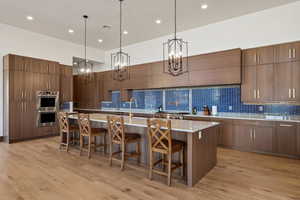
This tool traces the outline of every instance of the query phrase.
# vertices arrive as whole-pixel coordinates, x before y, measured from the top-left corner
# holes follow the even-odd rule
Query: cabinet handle
[[[293,97],[295,100],[296,96],[296,90],[297,89],[293,88]]]
[[[292,98],[292,91],[289,87],[289,98]]]
[[[258,98],[257,97],[256,94],[257,96],[256,89],[254,89],[254,90],[254,99]]]
[[[292,49],[289,49],[289,53],[288,58],[291,59],[292,57]]]
[[[278,126],[283,127],[293,127],[293,125],[285,124],[281,124]]]
[[[256,132],[254,128],[254,134],[253,132],[254,137],[254,141],[256,137]]]
[[[259,100],[260,96],[260,90],[258,88],[257,93],[257,97]]]
[[[252,142],[253,139],[253,129],[250,130],[250,136]]]
[[[296,49],[294,47],[293,52],[293,58],[296,58]]]
[[[257,59],[257,54],[254,55],[254,61],[256,65]]]

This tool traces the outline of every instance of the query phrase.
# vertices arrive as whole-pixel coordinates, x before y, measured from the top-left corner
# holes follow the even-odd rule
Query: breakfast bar
[[[215,122],[192,121],[190,120],[177,120],[171,119],[172,131],[172,137],[182,141],[186,142],[185,166],[185,172],[186,184],[191,187],[195,184],[209,172],[216,165],[217,161],[217,141],[218,127],[219,123]],[[144,166],[148,166],[148,148],[147,125],[147,118],[139,117],[133,117],[123,116],[125,125],[128,131],[137,133],[141,134],[142,140],[142,157],[141,162]],[[90,114],[90,119],[92,123],[93,127],[106,127],[107,123],[107,118],[108,114]],[[69,115],[70,119],[76,124],[77,115]]]

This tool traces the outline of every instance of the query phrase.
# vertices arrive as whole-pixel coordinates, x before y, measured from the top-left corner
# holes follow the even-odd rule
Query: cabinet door
[[[292,55],[293,58],[293,61],[300,61],[300,42],[293,43],[293,47],[292,45],[293,51],[292,49],[293,53],[293,57]]]
[[[258,62],[258,64],[273,64],[274,62],[275,55],[274,57],[275,51],[273,46],[269,47],[265,47],[259,48],[257,50],[258,58],[257,56]]]
[[[256,67],[257,95],[257,101],[262,102],[269,102],[273,100],[274,98],[274,68],[273,64],[269,64],[271,65],[259,65]]]
[[[273,152],[273,135],[274,129],[273,127],[269,127],[257,126],[254,129],[253,137],[254,143],[254,150],[260,152],[266,152],[270,153]]]
[[[49,74],[49,90],[54,91],[59,91],[59,80],[60,82],[59,78],[59,75],[55,74]]]
[[[288,101],[292,101],[292,72],[293,66],[292,62],[288,62],[284,63],[280,63],[275,65],[275,90],[275,101],[281,101],[285,102]]]
[[[22,136],[22,118],[23,106],[23,102],[10,102],[9,117],[9,140],[20,139]]]
[[[243,56],[243,66],[253,66],[257,64],[257,49],[250,49],[246,50],[243,50],[242,54]]]
[[[297,128],[297,149],[298,155],[300,158],[300,123]]]
[[[232,123],[228,123],[226,122],[220,127],[222,128],[221,132],[222,138],[222,145],[224,145],[226,147],[233,147],[234,145],[234,136],[233,127]]]
[[[300,102],[300,62],[293,62],[293,75],[292,73],[293,79],[292,77],[293,81],[293,95],[292,95],[294,100],[298,102]]]
[[[254,66],[249,66],[247,67],[243,67],[243,78],[241,88],[241,98],[243,102],[254,102],[257,100],[256,97],[256,67]]]
[[[10,71],[10,94],[10,101],[17,102],[19,102],[23,100],[24,96],[24,76],[24,72],[22,71]]]
[[[28,139],[33,138],[36,136],[35,134],[36,120],[35,115],[36,111],[36,107],[34,103],[35,102],[24,102],[23,105],[24,106],[22,114],[22,138],[24,139]]]
[[[297,154],[297,132],[297,127],[295,124],[291,123],[278,123],[276,126],[276,135],[277,149],[277,153],[285,155],[289,155],[293,156]]]
[[[288,44],[278,45],[276,49],[277,53],[277,58],[279,63],[284,62],[288,62],[293,60],[293,54],[292,47],[293,47],[291,43]]]
[[[251,151],[252,149],[252,142],[253,144],[252,138],[253,132],[253,128],[252,126],[244,125],[236,125],[234,127],[236,128],[234,129],[235,135],[235,146],[239,148],[240,149],[247,151]]]

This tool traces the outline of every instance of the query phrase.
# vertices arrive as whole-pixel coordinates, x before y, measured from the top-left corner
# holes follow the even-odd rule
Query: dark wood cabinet
[[[243,79],[241,87],[241,97],[243,102],[251,102],[249,103],[258,102],[269,102],[273,100],[274,98],[274,67],[272,63],[268,65],[244,66],[243,69]]]
[[[279,63],[286,62],[296,61],[300,61],[300,42],[293,42],[295,43],[290,43],[278,45],[276,49],[277,58],[277,62]]]
[[[279,122],[277,123],[276,124],[276,153],[284,155],[296,156],[297,154],[297,127],[296,123],[291,123]]]
[[[73,73],[72,66],[62,65],[60,65],[60,101],[61,103],[66,102],[68,102],[73,101]]]
[[[260,65],[273,64],[275,60],[275,50],[274,46],[267,46],[269,47],[264,47],[251,49],[243,50],[243,66],[251,66]]]
[[[298,123],[297,132],[297,154],[300,159],[300,123]]]
[[[212,118],[211,121],[217,122],[221,123],[220,124],[218,128],[218,144],[225,147],[233,147],[234,145],[235,140],[234,135],[232,120],[222,119],[220,119]],[[205,117],[203,120],[206,121],[207,121]]]
[[[273,151],[273,145],[274,131],[274,127],[269,125],[259,125],[261,126],[257,126],[253,127],[253,147],[254,151],[270,153],[274,152]]]
[[[234,124],[235,143],[234,147],[245,151],[257,152],[266,153],[273,153],[274,151],[274,146],[273,148],[274,140],[274,129],[275,127],[274,122],[267,122],[251,120],[234,120],[233,124]]]
[[[37,126],[37,120],[38,114],[37,110],[36,93],[40,90],[50,90],[59,91],[59,67],[57,62],[52,62],[44,60],[21,56],[13,55],[10,54],[4,57],[4,98],[4,135],[5,141],[14,142],[25,140],[43,136],[47,136],[44,134],[40,134],[39,129]],[[56,127],[49,127],[49,135],[54,135],[58,133]]]
[[[275,101],[282,102],[299,102],[300,98],[299,96],[300,94],[300,62],[286,62],[284,63],[280,63],[275,65]]]

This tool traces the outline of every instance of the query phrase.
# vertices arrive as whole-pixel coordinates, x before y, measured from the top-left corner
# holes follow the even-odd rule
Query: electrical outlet
[[[263,106],[259,106],[259,111],[262,112],[264,111]]]
[[[233,109],[233,107],[231,106],[229,106],[229,111],[232,111]]]

